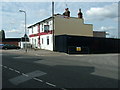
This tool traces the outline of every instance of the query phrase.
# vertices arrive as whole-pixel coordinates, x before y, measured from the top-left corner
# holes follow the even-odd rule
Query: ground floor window
[[[42,45],[43,43],[43,37],[42,39]]]
[[[36,38],[35,40],[35,49],[36,47]]]
[[[49,45],[49,36],[47,36],[47,45]]]
[[[40,47],[40,36],[38,39],[38,44]]]

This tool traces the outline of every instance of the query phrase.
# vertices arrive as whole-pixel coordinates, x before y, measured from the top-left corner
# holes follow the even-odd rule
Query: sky
[[[93,30],[96,31],[105,31],[110,34],[106,37],[111,37],[118,38],[118,2],[80,2],[78,1],[74,2],[70,2],[67,0],[62,1],[64,2],[60,2],[56,1],[55,4],[55,14],[60,13],[58,14],[62,14],[63,13],[65,8],[68,7],[71,13],[71,17],[77,17],[78,9],[81,8],[83,15],[85,25],[86,24],[93,24]],[[32,24],[36,23],[45,19],[51,16],[52,14],[51,2],[50,1],[42,2],[7,2],[3,0],[4,1],[0,2],[0,16],[2,23],[2,27],[0,24],[0,29],[6,30],[5,31],[6,37],[9,38],[14,38],[23,37],[24,35],[24,28],[25,22],[24,17],[24,13],[20,12],[19,11],[19,10],[23,10],[26,11],[27,15],[27,26],[29,26]]]

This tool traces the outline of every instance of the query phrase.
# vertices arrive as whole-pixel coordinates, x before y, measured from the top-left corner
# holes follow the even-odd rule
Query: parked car
[[[20,47],[18,46],[8,44],[4,44],[0,47],[3,49],[20,49]]]
[[[5,44],[0,44],[0,49],[2,49],[4,45]]]

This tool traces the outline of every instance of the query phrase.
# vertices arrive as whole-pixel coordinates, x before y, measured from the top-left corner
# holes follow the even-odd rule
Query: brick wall
[[[0,42],[0,44],[9,44],[18,46],[18,42],[16,41],[12,42]]]

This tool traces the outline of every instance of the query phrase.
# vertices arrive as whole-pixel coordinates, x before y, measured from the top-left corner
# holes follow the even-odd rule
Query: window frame
[[[48,32],[50,28],[50,26],[48,25],[44,25],[44,32]],[[46,26],[47,28],[48,29],[45,28]]]
[[[51,44],[50,43],[49,40],[50,42],[49,37],[50,36],[47,36],[47,45]]]

